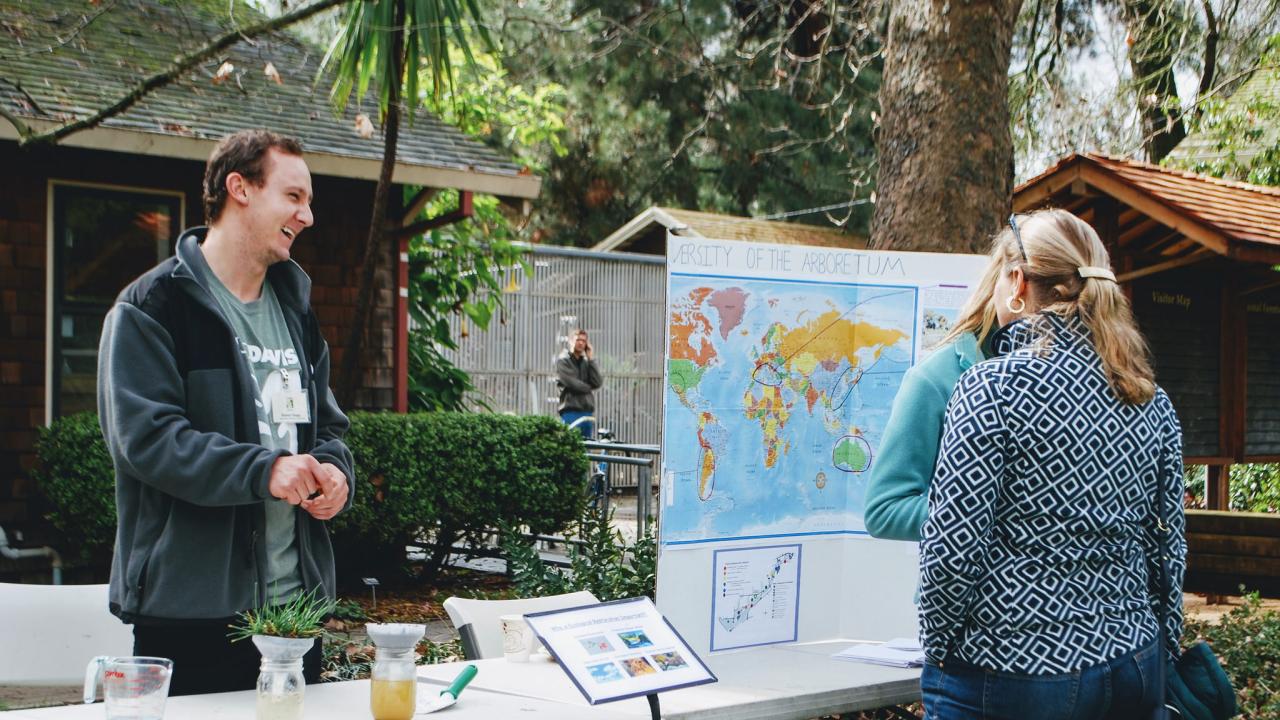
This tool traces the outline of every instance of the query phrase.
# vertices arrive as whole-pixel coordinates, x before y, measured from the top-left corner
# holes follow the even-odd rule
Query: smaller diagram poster
[[[714,652],[728,649],[796,641],[797,634],[800,568],[802,546],[798,544],[717,550],[712,557],[714,575],[710,650]]]

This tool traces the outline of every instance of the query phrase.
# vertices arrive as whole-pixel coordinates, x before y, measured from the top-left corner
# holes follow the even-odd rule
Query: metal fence
[[[454,319],[454,336],[459,338],[459,350],[449,358],[470,375],[473,383],[496,411],[555,415],[559,396],[553,370],[554,357],[566,346],[568,337],[578,326],[587,330],[604,378],[604,386],[595,393],[598,427],[611,429],[620,443],[659,444],[662,419],[662,386],[664,350],[665,258],[647,255],[532,246],[528,272],[518,268],[505,296],[502,321],[495,319],[487,331],[476,331],[463,319]],[[635,486],[635,473],[626,472],[614,484]]]

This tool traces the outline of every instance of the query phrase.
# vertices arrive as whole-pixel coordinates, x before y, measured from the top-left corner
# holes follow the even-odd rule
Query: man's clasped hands
[[[338,467],[330,463],[321,463],[313,456],[306,454],[282,456],[275,461],[272,467],[268,490],[272,496],[300,507],[318,520],[328,520],[335,516],[345,505],[349,490],[346,476]]]

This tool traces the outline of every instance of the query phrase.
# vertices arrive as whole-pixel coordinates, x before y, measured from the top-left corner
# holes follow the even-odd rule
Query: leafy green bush
[[[1229,491],[1231,509],[1249,512],[1258,512],[1275,513],[1280,512],[1280,464],[1243,464],[1231,466]]]
[[[502,550],[512,577],[517,597],[534,597],[587,590],[603,601],[646,595],[651,598],[655,597],[656,574],[656,546],[652,528],[632,546],[627,546],[617,532],[611,528],[612,513],[606,518],[590,507],[585,507],[579,520],[576,536],[583,544],[570,544],[570,567],[566,569],[543,562],[534,546],[526,541],[510,526],[504,528],[502,534]]]
[[[427,575],[432,575],[446,559],[454,543],[462,539],[481,545],[485,530],[507,524],[526,526],[534,533],[559,532],[577,517],[581,506],[587,462],[579,436],[551,417],[456,413],[352,413],[352,428],[345,439],[356,457],[357,483],[353,507],[332,521],[335,548],[341,554],[339,567],[395,570],[387,566],[375,567],[380,559],[399,564],[406,544],[420,544],[428,547]]]
[[[356,458],[356,481],[353,507],[330,522],[340,570],[351,576],[373,569],[397,568],[404,562],[403,546],[427,539],[432,548],[428,571],[438,569],[454,542],[466,536],[478,542],[483,531],[506,523],[526,526],[538,533],[559,532],[579,516],[587,464],[580,436],[552,418],[462,413],[352,413],[352,427],[346,439]],[[116,523],[113,470],[94,413],[84,413],[62,418],[43,431],[37,446],[39,461],[35,478],[54,508],[49,517],[67,541],[61,551],[85,558],[96,548],[112,546]]]
[[[73,561],[86,562],[96,549],[113,547],[116,527],[114,488],[114,472],[95,413],[85,412],[60,418],[48,427],[41,428],[36,450],[39,460],[32,477],[52,504],[53,510],[46,515],[65,540],[65,545],[59,549],[65,557]]]
[[[1257,593],[1244,595],[1244,603],[1223,616],[1216,624],[1192,619],[1186,622],[1182,642],[1185,647],[1201,639],[1207,641],[1218,656],[1236,689],[1238,704],[1243,717],[1255,720],[1280,720],[1280,612],[1263,610]]]
[[[1229,488],[1229,508],[1236,511],[1272,513],[1280,512],[1280,464],[1261,463],[1257,464],[1237,464],[1231,466]],[[1192,497],[1192,507],[1205,508],[1206,467],[1202,466],[1191,466],[1185,469],[1186,488]]]

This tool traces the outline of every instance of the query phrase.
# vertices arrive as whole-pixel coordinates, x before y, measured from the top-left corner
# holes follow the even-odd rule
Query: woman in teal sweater
[[[937,457],[946,407],[960,376],[970,367],[990,355],[981,339],[989,339],[997,323],[993,297],[1002,262],[991,262],[958,318],[955,326],[933,353],[908,371],[895,398],[866,491],[864,519],[867,531],[874,537],[894,540],[919,541],[927,510],[927,495]],[[994,245],[990,257],[1004,257]]]

